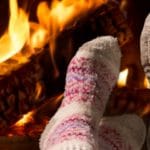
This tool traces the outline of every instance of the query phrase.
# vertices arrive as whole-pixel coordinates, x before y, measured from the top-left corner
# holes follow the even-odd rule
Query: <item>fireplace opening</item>
[[[117,84],[113,90],[106,110],[105,115],[116,115],[126,113],[136,113],[144,119],[146,124],[149,124],[150,110],[150,86],[143,71],[140,60],[140,52],[139,43],[140,35],[144,22],[145,17],[148,13],[150,4],[146,0],[142,2],[140,0],[131,2],[128,0],[99,0],[86,2],[84,1],[55,1],[49,0],[45,1],[41,0],[22,1],[18,0],[2,0],[0,3],[0,86],[0,140],[6,141],[6,137],[10,140],[21,137],[27,141],[31,138],[33,143],[28,146],[36,145],[35,149],[38,149],[38,139],[48,121],[53,115],[61,103],[63,95],[67,65],[79,47],[85,42],[102,35],[112,35],[118,38],[122,53],[120,73]],[[77,12],[76,8],[80,9]]]

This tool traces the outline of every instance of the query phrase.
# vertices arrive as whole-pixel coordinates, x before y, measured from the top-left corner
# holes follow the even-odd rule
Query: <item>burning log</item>
[[[11,150],[9,149],[14,150],[19,150],[17,149],[28,150],[26,149],[38,150],[39,148],[39,143],[37,138],[23,137],[19,136],[11,137],[1,136],[0,139],[0,149],[4,150],[8,149]]]
[[[113,91],[111,95],[110,100],[108,106],[108,108],[106,112],[111,115],[113,115],[125,113],[136,113],[142,117],[147,116],[147,118],[150,117],[150,100],[149,102],[150,96],[150,89],[134,89],[126,87],[121,88],[117,88],[117,86]]]
[[[58,92],[61,91],[61,87],[63,86],[62,82],[60,82],[54,79],[51,71],[52,65],[50,61],[49,54],[48,50],[45,50],[38,53],[31,58],[29,62],[25,64],[20,66],[17,70],[13,71],[9,74],[1,76],[0,79],[0,127],[4,132],[4,128],[6,129],[20,118],[22,115],[35,108],[37,108],[45,101],[46,101],[47,97],[54,95]],[[51,86],[55,83],[56,87]],[[60,87],[60,88],[57,89],[57,87]]]
[[[56,111],[59,106],[60,106],[63,95],[61,94],[59,94],[51,98],[49,98],[42,103],[38,108],[36,108],[22,116],[22,118],[13,125],[9,127],[5,133],[3,133],[1,132],[0,134],[5,135],[5,134],[9,136],[16,136],[14,135],[21,136],[26,136],[35,137],[39,137],[39,136],[43,130],[45,126],[48,122],[52,116]],[[34,129],[33,127],[34,125]]]
[[[27,63],[15,71],[11,72],[11,74],[9,75],[4,75],[0,77],[0,113],[0,117],[2,121],[1,122],[5,121],[6,123],[4,127],[1,123],[1,128],[6,127],[7,127],[12,123],[18,119],[21,114],[25,113],[35,106],[35,104],[42,100],[44,95],[40,95],[35,101],[36,93],[35,89],[37,81],[38,82],[43,82],[42,80],[44,73],[42,68],[43,68],[40,63],[41,59],[45,58],[45,54],[41,53],[42,54],[38,54],[32,58],[31,59],[30,63]],[[43,87],[43,91],[44,89],[46,87]]]
[[[115,3],[111,1],[107,3],[102,5],[94,11],[93,11],[89,13],[85,16],[80,18],[74,22],[72,26],[67,26],[60,34],[56,42],[62,44],[55,44],[57,45],[56,50],[56,57],[58,57],[57,48],[58,50],[62,49],[61,54],[63,54],[65,58],[65,55],[64,48],[66,52],[66,48],[68,50],[68,54],[72,55],[76,50],[80,46],[87,41],[91,40],[95,37],[103,35],[112,35],[118,38],[121,47],[125,47],[125,45],[129,44],[134,39],[133,36],[132,32],[128,26],[128,25],[125,18],[121,12],[118,5]],[[67,48],[65,47],[68,46]]]

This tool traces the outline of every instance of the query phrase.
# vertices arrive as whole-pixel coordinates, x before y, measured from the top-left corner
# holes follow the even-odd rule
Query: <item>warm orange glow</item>
[[[147,77],[145,75],[144,82],[144,87],[150,89],[150,84]]]
[[[19,126],[17,127],[25,125],[27,123],[32,121],[33,119],[33,117],[32,117],[34,113],[34,111],[30,111],[32,112],[28,112],[27,114],[23,115],[23,116],[20,120],[16,122],[14,126]]]
[[[6,136],[10,137],[13,137],[13,134],[10,133]]]
[[[9,0],[10,8],[10,18],[9,23],[8,30],[0,39],[0,62],[2,62],[8,59],[20,51],[29,37],[29,27],[28,16],[22,9],[18,8],[17,1],[18,0]]]
[[[141,116],[145,116],[145,115],[150,113],[150,104],[147,104],[142,113],[141,112]]]
[[[51,58],[54,68],[55,77],[59,76],[59,73],[54,59],[54,55],[56,47],[56,40],[61,31],[66,28],[70,25],[71,26],[75,24],[77,20],[83,17],[93,10],[100,6],[101,5],[107,2],[107,0],[64,0],[60,1],[58,0],[54,0],[53,2],[52,0],[51,9],[46,2],[41,2],[38,7],[37,12],[38,19],[41,25],[47,29],[50,35],[50,50]]]
[[[30,35],[30,40],[28,44],[33,48],[42,48],[48,43],[49,37],[48,31],[42,26],[36,23],[30,23],[31,32]]]
[[[122,72],[120,72],[117,84],[119,87],[123,87],[126,86],[128,74],[128,69],[123,70]]]
[[[47,103],[47,102],[43,104],[36,109],[29,112],[24,115],[23,116],[22,118],[13,125],[10,128],[9,133],[8,131],[7,136],[11,137],[15,135],[19,135],[21,136],[28,135],[32,137],[39,135],[43,130],[46,125],[50,119],[49,114],[53,113],[58,107],[63,98],[63,94],[62,93],[55,96]],[[39,121],[40,119],[40,123]]]
[[[128,4],[128,0],[121,0],[120,3],[120,8],[123,12],[126,11]]]
[[[96,1],[90,0],[63,0],[61,1],[57,0],[53,0],[52,4],[51,5],[51,9],[46,2],[41,2],[38,7],[37,14],[40,24],[41,24],[50,29],[51,27],[58,28],[59,31],[63,29],[68,23],[72,22],[72,26],[74,21],[75,22],[81,17],[82,17],[87,14],[90,10],[94,10],[95,9],[101,5],[107,2],[109,0],[94,0]]]
[[[43,90],[42,84],[39,82],[37,82],[36,85],[35,91],[36,95],[35,98],[36,100],[39,99],[40,96]]]

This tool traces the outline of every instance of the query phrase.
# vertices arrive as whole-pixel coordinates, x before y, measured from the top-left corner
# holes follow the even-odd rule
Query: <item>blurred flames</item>
[[[11,137],[15,135],[23,136],[28,135],[33,137],[39,135],[41,133],[45,126],[48,122],[49,118],[44,116],[43,117],[43,118],[40,123],[37,122],[34,117],[35,117],[36,111],[37,110],[33,110],[23,115],[21,119],[17,121],[14,125],[11,126],[8,132],[7,136]]]
[[[33,117],[32,117],[34,113],[34,111],[30,111],[32,112],[28,112],[27,114],[23,115],[23,116],[20,120],[16,122],[14,126],[22,126],[29,122],[32,122],[33,121]]]
[[[40,135],[43,130],[50,119],[51,117],[58,108],[62,100],[63,96],[63,94],[61,93],[51,98],[46,102],[43,102],[43,104],[37,108],[32,110],[32,111],[25,113],[27,114],[22,115],[21,119],[17,121],[14,125],[11,126],[7,134],[7,136],[11,137],[15,135],[18,135],[23,136],[28,135],[32,137]]]
[[[150,104],[147,104],[142,113],[141,112],[141,117],[146,116],[144,115],[150,114]]]
[[[24,60],[20,63],[24,63],[27,62],[29,57],[34,53],[36,48],[42,48],[47,44],[49,43],[51,59],[54,67],[54,77],[58,77],[59,75],[59,71],[55,62],[54,55],[56,48],[56,40],[61,31],[66,28],[70,25],[73,26],[79,18],[83,17],[83,16],[87,15],[90,11],[95,9],[101,5],[107,2],[109,0],[98,0],[94,1],[92,0],[64,0],[60,1],[58,0],[53,0],[50,5],[50,3],[44,2],[39,3],[37,10],[38,23],[33,22],[29,22],[29,17],[27,13],[23,9],[18,7],[17,0],[9,0],[10,10],[10,15],[8,29],[6,33],[0,38],[0,63],[4,63],[7,60],[12,58],[16,61],[20,62],[19,59]],[[27,51],[25,56],[24,52],[22,55],[22,49],[25,47],[26,52]],[[5,65],[3,65],[2,69],[5,73],[8,69],[4,69]],[[1,71],[0,75],[1,74],[2,74],[3,71]],[[12,67],[13,68],[15,66],[11,66],[10,68]]]
[[[2,62],[8,59],[20,51],[23,47],[29,37],[29,25],[28,16],[23,9],[19,8],[18,9],[17,0],[9,0],[10,8],[10,16],[8,30],[0,39],[0,62]]]
[[[148,89],[150,89],[150,84],[147,77],[145,75],[144,82],[144,87]]]
[[[90,0],[86,1],[88,0],[64,0],[60,1],[58,0],[53,0],[50,8],[47,2],[41,2],[38,7],[37,12],[38,19],[41,25],[42,25],[47,29],[50,36],[50,50],[51,58],[54,68],[54,73],[55,77],[58,77],[59,75],[59,71],[58,71],[56,63],[54,59],[54,55],[56,48],[56,40],[61,31],[66,28],[70,25],[73,25],[80,17],[85,15],[90,11],[94,9],[95,9],[102,4],[107,2],[107,0],[95,0],[97,1]]]
[[[127,83],[128,72],[129,72],[128,68],[126,69],[124,69],[124,70],[120,72],[119,77],[117,83],[118,87],[125,87]]]
[[[36,97],[35,95],[35,100],[38,100],[42,94],[44,89],[43,90],[43,86],[41,82],[37,82],[36,85],[35,89]]]
[[[36,23],[32,22],[30,22],[30,32],[31,30],[30,35],[30,41],[29,39],[28,43],[32,48],[42,48],[48,43],[49,37],[48,31],[42,26]]]

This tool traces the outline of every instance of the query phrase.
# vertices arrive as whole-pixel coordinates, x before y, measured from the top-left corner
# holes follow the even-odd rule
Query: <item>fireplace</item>
[[[6,49],[6,54],[0,53],[0,127],[0,141],[4,141],[2,146],[9,146],[6,141],[11,145],[11,141],[20,142],[20,140],[25,141],[27,148],[38,149],[38,139],[45,126],[59,106],[63,97],[66,69],[70,60],[77,50],[83,43],[101,35],[107,35],[109,34],[118,37],[119,42],[122,52],[122,59],[119,79],[112,93],[106,110],[105,115],[114,115],[132,112],[136,113],[144,118],[146,124],[149,124],[150,110],[150,94],[149,85],[143,71],[140,61],[139,39],[144,20],[148,12],[148,4],[145,0],[143,8],[139,7],[141,5],[140,0],[138,2],[126,0],[98,0],[95,2],[88,5],[77,3],[81,10],[71,16],[69,12],[73,12],[70,7],[65,8],[60,1],[53,4],[52,1],[47,4],[41,0],[27,2],[23,1],[18,1],[18,7],[15,0],[10,2],[3,0],[0,4],[0,11],[6,14],[7,18],[5,20],[4,16],[0,16],[1,22],[1,35],[0,48]],[[19,41],[16,46],[11,38],[15,38]],[[51,8],[53,10],[50,16],[45,16]],[[19,149],[20,144],[18,144],[12,150]],[[59,17],[59,13],[65,16],[63,18]],[[14,51],[9,53],[7,51],[11,51],[12,47]],[[141,9],[141,13],[139,16],[139,9]],[[12,5],[10,9],[5,9]],[[18,10],[13,10],[16,6]],[[14,29],[16,33],[12,33]],[[12,13],[17,14],[13,16]],[[17,15],[18,18],[13,17]],[[23,32],[21,35],[17,34]],[[31,146],[36,145],[34,148]]]

